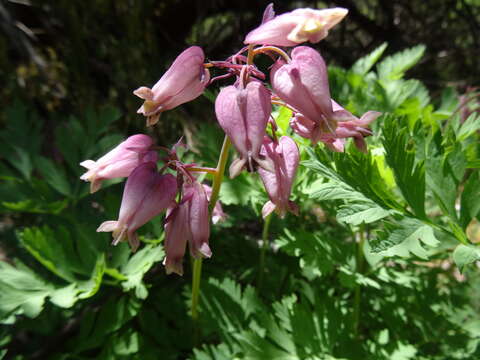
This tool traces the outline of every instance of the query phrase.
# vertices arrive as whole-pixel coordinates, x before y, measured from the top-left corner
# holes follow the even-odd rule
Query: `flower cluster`
[[[264,218],[275,212],[282,218],[289,212],[298,215],[298,206],[289,199],[300,158],[298,146],[290,136],[277,137],[275,120],[271,116],[273,104],[292,109],[291,132],[310,140],[313,145],[321,142],[334,151],[343,151],[346,138],[352,138],[359,150],[366,151],[365,137],[371,135],[368,125],[379,116],[378,112],[370,111],[358,118],[331,99],[326,65],[320,53],[311,47],[298,45],[305,42],[317,43],[326,37],[329,30],[342,20],[348,11],[342,8],[318,10],[299,9],[276,17],[271,4],[264,12],[262,24],[247,35],[244,42],[247,46],[225,60],[205,62],[205,55],[200,47],[192,46],[181,53],[167,71],[151,89],[143,86],[133,92],[144,101],[138,112],[146,117],[148,126],[156,124],[162,112],[176,107],[200,96],[206,87],[219,79],[234,78],[233,84],[221,89],[215,101],[215,111],[218,122],[239,156],[229,166],[230,177],[234,177],[244,170],[258,173],[270,198],[261,211]],[[177,144],[171,149],[154,146],[151,137],[144,135],[133,135],[97,161],[87,160],[80,164],[89,170],[80,178],[91,183],[91,192],[97,191],[104,179],[127,177],[118,220],[103,222],[96,231],[113,232],[114,245],[126,239],[134,250],[140,245],[136,230],[156,216],[165,211],[165,265],[167,273],[183,274],[183,258],[188,244],[191,257],[210,257],[212,253],[209,244],[210,222],[216,223],[226,217],[218,201],[219,184],[213,189],[197,180],[196,172],[214,173],[214,184],[221,176],[222,166],[212,169],[184,163],[176,156]],[[254,65],[255,56],[263,52],[274,60],[270,72],[270,85],[264,81],[268,77]],[[226,73],[212,78],[209,68],[216,68]],[[159,158],[157,150],[166,151],[166,156]],[[163,165],[157,169],[159,160]]]

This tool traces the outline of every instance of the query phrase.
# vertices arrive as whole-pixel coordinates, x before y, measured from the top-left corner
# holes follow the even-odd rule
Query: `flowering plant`
[[[9,341],[8,359],[24,353],[27,358],[124,359],[190,358],[195,359],[468,359],[478,357],[480,346],[477,328],[478,250],[480,122],[475,106],[476,89],[460,98],[453,89],[447,89],[440,99],[431,100],[425,86],[418,80],[404,78],[407,70],[421,59],[425,47],[419,46],[382,58],[386,44],[355,62],[349,70],[333,66],[321,40],[338,47],[334,37],[345,24],[346,9],[298,9],[277,16],[269,5],[259,26],[248,33],[238,50],[225,59],[214,60],[197,45],[183,50],[155,85],[134,90],[146,133],[125,137],[109,125],[121,115],[110,108],[87,112],[82,121],[73,117],[57,128],[52,139],[43,139],[34,117],[16,108],[7,118],[24,130],[0,130],[0,137],[9,151],[0,167],[3,225],[20,221],[23,227],[7,232],[6,250],[18,238],[19,256],[0,261],[0,320],[16,336],[1,341],[0,350]],[[203,95],[211,101],[212,123],[194,121],[195,129],[170,147],[160,143],[154,134],[179,113],[176,108]],[[53,161],[39,154],[50,140],[59,151]],[[40,342],[47,342],[46,351],[36,351]]]
[[[149,138],[142,135],[131,137],[96,162],[89,160],[81,163],[90,170],[81,178],[92,183],[92,192],[98,190],[101,179],[128,175],[118,221],[105,221],[96,231],[113,231],[114,244],[127,238],[134,252],[140,244],[135,230],[168,208],[165,223],[165,258],[163,262],[167,273],[183,274],[183,259],[187,243],[193,260],[192,305],[192,318],[197,321],[202,258],[210,258],[215,251],[215,244],[209,244],[210,224],[214,218],[225,218],[218,199],[230,144],[236,150],[237,158],[231,162],[229,169],[230,178],[234,178],[244,171],[259,174],[269,199],[263,206],[264,234],[268,234],[268,227],[274,212],[284,219],[288,212],[298,216],[300,209],[290,198],[300,160],[298,145],[291,135],[295,134],[310,141],[312,150],[319,142],[335,152],[345,152],[347,138],[351,138],[358,149],[368,155],[367,143],[364,138],[373,135],[370,125],[381,116],[380,112],[370,109],[357,117],[332,98],[326,64],[318,50],[303,44],[307,42],[317,43],[326,37],[329,31],[347,15],[348,9],[339,8],[318,10],[301,8],[275,17],[272,4],[265,9],[261,26],[248,33],[243,42],[248,45],[224,60],[205,62],[205,56],[201,47],[193,46],[183,51],[152,89],[142,86],[133,92],[145,101],[138,111],[146,117],[148,126],[157,124],[161,112],[172,109],[199,96],[216,81],[231,78],[233,82],[219,91],[215,101],[215,115],[226,136],[215,168],[206,168],[193,163],[185,163],[177,156],[176,147],[183,145],[178,143],[161,159],[163,164],[160,170],[156,170],[154,147]],[[413,213],[421,218],[426,216],[422,201],[420,204],[406,183],[416,177],[422,170],[421,164],[416,164],[413,174],[395,174],[400,187]],[[358,212],[374,210],[379,219],[400,209],[396,203],[382,198],[381,189],[371,188],[367,181],[367,187],[381,198],[382,205]],[[276,120],[272,115],[272,106],[288,109],[290,113],[290,129],[280,137]],[[269,76],[256,65],[255,60],[260,53],[269,56],[272,62]],[[431,229],[419,224],[426,244],[437,245]],[[354,219],[344,221],[357,225],[366,221],[356,211],[347,215]],[[212,188],[199,180],[200,173],[212,174]],[[259,288],[263,280],[264,255],[262,251],[260,265]],[[129,145],[135,139],[141,139],[142,146]],[[210,72],[216,70],[225,73],[212,77]],[[362,258],[358,257],[356,262],[359,270]],[[399,158],[387,157],[387,161],[394,162]],[[381,208],[390,202],[391,210]],[[356,176],[361,176],[363,169],[358,168]],[[360,239],[360,249],[364,240]]]
[[[194,164],[184,164],[178,159],[174,150],[169,150],[161,172],[170,167],[176,174],[176,184],[171,174],[142,176],[141,169],[153,168],[154,155],[144,160],[141,154],[136,157],[130,144],[135,139],[144,139],[141,149],[148,154],[153,153],[150,139],[144,135],[133,136],[96,162],[89,160],[81,163],[90,170],[81,178],[92,183],[92,189],[97,190],[99,179],[120,176],[129,176],[118,222],[109,221],[102,224],[97,231],[113,231],[115,245],[127,235],[133,250],[139,246],[134,230],[170,206],[166,222],[166,260],[167,272],[183,273],[181,261],[187,239],[189,239],[190,252],[194,258],[211,257],[211,251],[208,245],[210,214],[217,201],[226,158],[224,154],[232,143],[239,156],[230,166],[230,177],[236,177],[244,168],[249,172],[259,171],[270,199],[264,206],[263,216],[268,217],[274,210],[283,218],[287,210],[297,215],[298,209],[289,198],[299,160],[298,147],[288,135],[277,139],[275,120],[271,117],[272,103],[292,109],[292,127],[300,136],[310,139],[314,145],[320,140],[328,144],[337,143],[335,150],[342,151],[345,138],[352,137],[364,152],[366,147],[363,137],[372,134],[367,125],[381,113],[369,112],[359,120],[331,99],[325,62],[317,51],[307,46],[295,47],[290,56],[278,46],[294,46],[307,41],[315,43],[326,37],[329,29],[339,22],[349,11],[339,8],[322,10],[300,9],[275,17],[272,4],[265,11],[262,24],[245,38],[247,46],[223,61],[204,62],[205,57],[202,48],[193,46],[183,51],[152,89],[142,86],[133,92],[145,101],[138,112],[147,117],[147,126],[158,123],[160,113],[198,97],[214,81],[227,77],[234,77],[234,84],[221,89],[215,101],[215,111],[219,124],[226,135],[217,169],[200,168]],[[255,66],[254,59],[257,54],[268,54],[274,61],[270,76],[271,86],[264,82],[266,75]],[[209,201],[203,187],[192,173],[213,173],[214,182]],[[211,79],[209,69],[217,67],[227,73]],[[136,162],[122,160],[121,156],[133,156]],[[106,167],[126,169],[118,172],[102,169]],[[178,191],[178,203],[173,199]],[[269,123],[272,131],[266,134]],[[121,155],[124,148],[128,155]]]

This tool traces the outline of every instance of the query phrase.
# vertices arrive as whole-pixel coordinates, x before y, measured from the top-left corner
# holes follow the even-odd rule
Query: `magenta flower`
[[[277,61],[271,71],[271,82],[275,94],[288,104],[317,125],[321,131],[327,132],[331,132],[335,129],[337,121],[342,119],[334,112],[330,98],[327,69],[324,61],[318,52],[309,47],[302,46],[295,48],[292,52],[292,61],[288,64],[281,60]]]
[[[140,134],[131,136],[121,143],[116,147],[96,161],[90,160],[85,160],[79,164],[89,170],[79,178],[91,183],[90,192],[93,193],[99,190],[103,180],[108,179],[126,177],[142,162],[157,162],[157,153],[150,150],[153,140],[147,135]]]
[[[145,100],[143,105],[136,111],[147,117],[147,126],[153,125],[157,123],[161,112],[172,109],[180,105],[196,98],[203,93],[205,86],[208,84],[210,77],[209,71],[203,67],[205,57],[202,49],[197,46],[192,46],[182,52],[175,60],[168,70],[152,88],[144,87],[140,87],[132,93]]]
[[[288,210],[298,216],[298,208],[296,204],[289,200],[292,186],[299,163],[299,152],[296,143],[289,137],[283,136],[276,142],[272,141],[269,137],[265,136],[261,153],[273,161],[275,170],[273,173],[260,168],[258,170],[270,200],[263,206],[262,213],[263,219],[273,211],[283,218]]]
[[[233,161],[230,167],[230,176],[235,178],[246,165],[249,171],[255,171],[255,164],[272,171],[273,167],[270,161],[259,154],[271,110],[270,93],[259,81],[252,81],[245,87],[229,86],[222,89],[217,97],[215,104],[215,112],[220,125],[228,136],[239,154],[240,158]]]
[[[115,245],[119,242],[127,239],[130,245],[134,251],[139,247],[139,242],[136,230],[143,225],[166,209],[174,200],[177,192],[177,180],[173,175],[169,174],[160,175],[157,171],[157,165],[153,162],[145,162],[136,167],[128,178],[124,190],[118,220],[104,222],[98,227],[97,232],[113,232],[113,244]]]
[[[301,43],[308,41],[312,43],[316,43],[323,39],[328,35],[328,31],[345,17],[349,10],[342,8],[336,8],[317,10],[306,8],[302,8],[277,16],[270,20],[262,23],[259,27],[251,31],[246,37],[244,41],[245,44],[253,44],[283,46],[295,46]]]
[[[212,253],[208,244],[210,232],[210,221],[208,209],[208,200],[206,192],[203,186],[197,182],[185,183],[183,187],[183,198],[178,206],[169,208],[169,214],[165,226],[166,235],[165,244],[166,257],[164,260],[167,274],[174,272],[180,275],[183,275],[183,267],[182,263],[187,241],[188,241],[191,255],[196,258],[201,257],[210,257]]]

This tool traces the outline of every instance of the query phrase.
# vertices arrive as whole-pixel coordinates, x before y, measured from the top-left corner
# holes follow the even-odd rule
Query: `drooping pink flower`
[[[189,209],[188,204],[182,203],[177,206],[171,206],[167,211],[167,221],[164,226],[165,230],[165,250],[166,256],[163,262],[167,274],[174,272],[181,276],[183,275],[183,259],[185,252],[187,242],[190,236],[189,217]]]
[[[246,87],[238,86],[229,86],[222,89],[217,97],[215,104],[215,112],[220,125],[231,141],[240,156],[240,158],[232,162],[230,169],[230,176],[235,178],[246,165],[250,172],[255,169],[255,163],[266,169],[273,169],[271,162],[267,159],[265,159],[259,154],[271,110],[270,94],[263,84],[257,81],[247,83]]]
[[[314,145],[320,141],[334,151],[343,152],[346,138],[353,138],[356,145],[361,151],[366,152],[366,145],[364,137],[372,135],[372,131],[367,126],[382,114],[379,112],[373,111],[369,111],[362,115],[360,119],[356,117],[338,104],[332,98],[332,109],[342,118],[347,120],[338,122],[334,132],[324,132],[318,127],[316,123],[299,113],[298,113],[291,119],[290,124],[291,128],[299,135],[310,140]]]
[[[205,86],[208,84],[210,77],[209,71],[203,67],[205,57],[202,49],[197,46],[192,46],[183,51],[175,60],[168,70],[152,88],[141,87],[132,92],[139,97],[145,100],[143,104],[137,111],[147,117],[147,126],[153,125],[157,123],[161,112],[172,109],[180,105],[196,98],[203,93]]]
[[[286,63],[282,60],[277,61],[272,68],[271,73],[271,82],[275,94],[288,104],[310,120],[317,124],[321,131],[326,132],[331,132],[335,129],[337,122],[343,120],[340,113],[334,112],[330,98],[327,69],[324,60],[318,52],[310,47],[302,46],[295,48],[292,52],[292,62]]]
[[[172,207],[168,210],[169,214],[165,226],[166,235],[165,242],[165,248],[166,256],[163,263],[165,264],[167,274],[174,272],[180,275],[183,275],[183,267],[182,263],[187,241],[188,241],[191,255],[196,258],[201,257],[210,257],[212,253],[208,244],[210,232],[210,221],[208,209],[208,200],[206,192],[203,186],[197,182],[185,183],[183,187],[183,196],[182,200],[178,206]]]
[[[275,17],[268,21],[264,22],[257,28],[251,31],[246,37],[244,41],[245,44],[273,45],[278,46],[295,46],[301,43],[308,41],[312,43],[316,43],[323,39],[328,35],[328,31],[345,17],[348,12],[346,8],[336,8],[317,10],[306,8],[301,8]]]
[[[290,137],[282,136],[277,142],[273,141],[267,136],[265,136],[261,152],[260,153],[273,160],[275,170],[273,173],[260,168],[258,170],[270,199],[264,206],[262,210],[262,215],[264,218],[274,211],[283,218],[288,210],[298,216],[298,208],[296,204],[289,200],[290,195],[297,168],[299,163],[299,153],[297,145]]]
[[[150,161],[157,162],[157,152],[149,150],[154,142],[148,135],[138,134],[129,137],[109,152],[96,161],[90,160],[85,160],[79,164],[89,170],[79,178],[91,183],[90,192],[93,193],[99,190],[103,180],[108,179],[126,177],[141,163]]]
[[[98,227],[97,232],[112,232],[114,246],[121,241],[127,240],[134,251],[139,247],[139,241],[136,232],[137,229],[162,212],[174,201],[177,191],[177,180],[172,174],[166,174],[162,175],[158,173],[156,163],[152,162],[141,163],[128,177],[124,190],[118,220],[104,222]]]

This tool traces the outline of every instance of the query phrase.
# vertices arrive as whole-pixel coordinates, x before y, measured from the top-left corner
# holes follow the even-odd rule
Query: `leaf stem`
[[[231,144],[229,139],[227,135],[225,135],[221,151],[216,169],[216,173],[214,175],[212,186],[212,192],[210,197],[209,210],[210,214],[215,206],[215,205],[218,200],[220,190],[223,179],[227,161],[228,159],[228,152]]]

